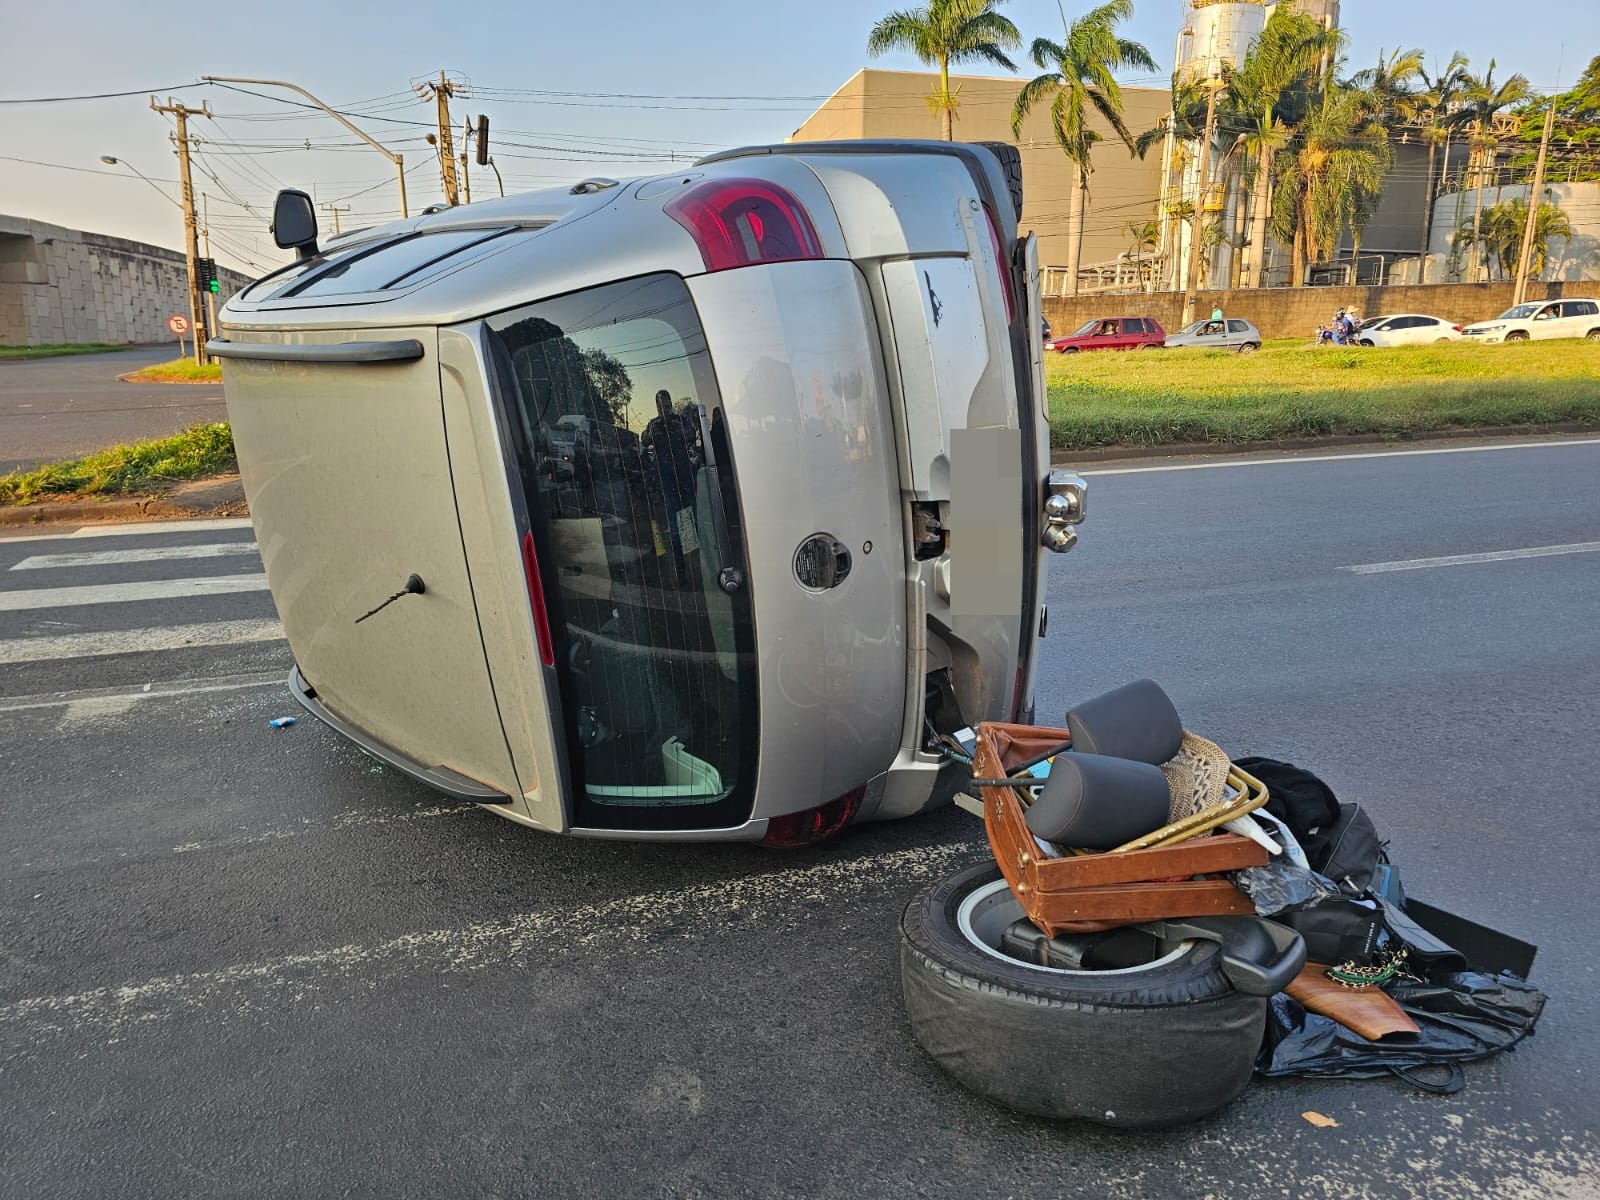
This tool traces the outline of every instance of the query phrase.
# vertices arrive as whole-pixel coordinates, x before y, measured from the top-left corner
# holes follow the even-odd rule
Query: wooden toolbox
[[[1254,905],[1229,880],[1210,877],[1218,873],[1267,864],[1267,850],[1251,840],[1229,833],[1210,833],[1179,844],[1152,849],[1054,857],[1047,855],[1026,825],[1023,806],[1015,788],[986,787],[982,789],[985,826],[1000,868],[1031,922],[1049,935],[1088,931],[1165,918],[1254,914]],[[1020,764],[1071,740],[1067,730],[984,722],[978,729],[974,768],[977,778],[1005,778]]]

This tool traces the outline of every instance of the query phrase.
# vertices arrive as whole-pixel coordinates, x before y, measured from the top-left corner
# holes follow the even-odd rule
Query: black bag
[[[1364,895],[1372,881],[1375,870],[1384,859],[1384,846],[1372,821],[1359,804],[1342,804],[1338,821],[1313,840],[1324,843],[1314,848],[1301,843],[1312,868],[1331,880],[1349,894],[1358,897]]]
[[[1262,782],[1268,788],[1269,796],[1266,811],[1284,822],[1310,855],[1307,839],[1313,839],[1323,830],[1337,823],[1340,817],[1339,803],[1331,788],[1317,776],[1293,764],[1264,757],[1248,757],[1234,760],[1239,767]]]
[[[1328,901],[1305,909],[1279,913],[1274,919],[1300,933],[1306,944],[1308,961],[1333,966],[1351,962],[1364,966],[1373,962],[1385,929],[1383,913],[1377,906],[1342,899]]]

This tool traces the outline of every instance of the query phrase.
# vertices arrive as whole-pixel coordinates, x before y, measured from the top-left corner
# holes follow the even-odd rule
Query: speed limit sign
[[[189,332],[190,324],[188,319],[181,315],[175,314],[169,317],[167,324],[169,329],[172,333],[181,337]]]

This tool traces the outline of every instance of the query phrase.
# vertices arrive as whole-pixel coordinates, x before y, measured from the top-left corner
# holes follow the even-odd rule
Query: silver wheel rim
[[[1001,962],[1046,974],[1068,977],[1113,977],[1134,975],[1174,962],[1193,944],[1189,941],[1182,941],[1169,953],[1149,963],[1127,968],[1100,970],[1074,970],[1050,967],[1024,962],[1003,953],[999,948],[999,935],[1008,926],[1025,915],[1006,881],[1002,878],[976,889],[963,898],[958,908],[956,925],[963,938],[976,949]]]

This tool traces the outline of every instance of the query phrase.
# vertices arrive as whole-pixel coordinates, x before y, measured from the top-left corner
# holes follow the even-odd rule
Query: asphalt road
[[[986,853],[977,821],[958,811],[854,832],[822,850],[790,855],[746,847],[635,845],[550,838],[436,796],[364,757],[311,719],[277,731],[267,721],[296,711],[281,682],[288,664],[247,528],[227,525],[0,541],[0,1042],[0,1195],[17,1196],[1107,1197],[1591,1197],[1600,1194],[1600,981],[1590,943],[1596,913],[1600,687],[1600,443],[1575,440],[1540,447],[1100,472],[1080,550],[1053,564],[1040,714],[1145,674],[1165,684],[1188,724],[1231,750],[1296,760],[1372,810],[1412,893],[1541,944],[1534,980],[1552,995],[1539,1035],[1508,1056],[1467,1067],[1467,1090],[1439,1099],[1394,1082],[1268,1081],[1219,1117],[1178,1132],[1130,1135],[1016,1117],[962,1091],[911,1042],[898,1000],[897,917],[918,887]],[[127,552],[203,547],[206,556],[127,561]],[[120,583],[120,594],[54,591]]]
[[[226,420],[223,390],[220,384],[132,384],[119,381],[119,375],[179,357],[175,342],[106,353],[20,361],[0,361],[0,474],[22,467],[78,456],[125,442],[167,436],[198,423]]]

